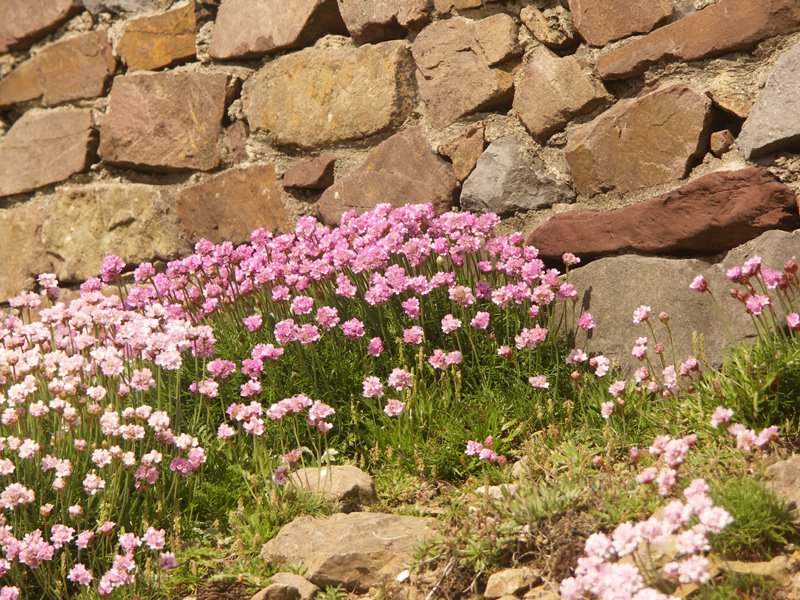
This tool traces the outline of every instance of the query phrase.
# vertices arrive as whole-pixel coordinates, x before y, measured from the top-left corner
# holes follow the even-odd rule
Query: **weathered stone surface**
[[[454,10],[462,10],[476,8],[480,8],[482,5],[482,0],[434,0],[434,8],[438,15],[445,15],[449,14]]]
[[[63,108],[46,111],[30,111],[25,113],[0,140],[0,197],[30,191],[46,185],[62,181],[74,174],[82,171],[89,165],[93,152],[93,125],[90,109]]]
[[[47,200],[47,218],[42,228],[42,243],[48,254],[54,257],[54,271],[61,280],[81,280],[97,274],[104,257],[109,254],[116,254],[130,264],[156,259],[172,259],[191,249],[179,230],[171,196],[163,187],[138,184],[93,184],[88,186],[61,187]]]
[[[371,43],[405,36],[409,28],[419,26],[429,19],[428,0],[338,0],[339,10],[351,36],[357,43]]]
[[[460,198],[461,207],[465,210],[480,212],[494,212],[500,215],[509,215],[520,210],[524,211],[548,207],[555,203],[568,203],[575,200],[575,192],[567,185],[556,181],[545,174],[544,167],[539,159],[530,160],[522,152],[519,139],[513,136],[506,136],[493,141],[480,158],[474,170],[464,183]]]
[[[0,0],[0,53],[11,50],[24,48],[49,32],[54,30],[71,16],[76,10],[77,6],[75,0]]]
[[[457,183],[451,166],[433,154],[418,125],[394,135],[374,148],[361,166],[343,177],[324,192],[316,206],[321,218],[328,224],[337,224],[343,212],[354,208],[360,211],[365,211],[380,203],[387,203],[398,206],[408,203],[433,203],[438,211],[446,211],[454,197]]]
[[[720,55],[729,52],[751,48],[763,39],[800,30],[800,7],[795,0],[720,0],[719,2],[602,55],[597,64],[598,73],[605,79],[622,79],[643,73],[655,62],[680,60],[691,61]]]
[[[800,506],[800,454],[794,454],[789,458],[775,463],[769,466],[766,471],[767,479],[765,483],[770,490],[781,500],[789,504],[792,509],[796,511]]]
[[[247,141],[249,134],[249,129],[244,121],[236,121],[225,129],[223,137],[223,150],[227,160],[231,162],[237,162],[245,160],[248,156],[247,151]]]
[[[240,168],[229,169],[201,183],[188,187],[177,193],[176,202],[178,221],[187,238],[193,242],[202,237],[216,243],[228,240],[238,243],[249,240],[250,233],[259,226],[269,230],[286,230],[286,217],[277,186],[274,164],[263,164]]]
[[[288,188],[295,188],[315,190],[322,190],[331,186],[334,181],[334,172],[336,157],[333,153],[324,153],[317,157],[294,165],[287,170],[284,175],[282,181],[283,187]]]
[[[499,485],[495,485],[485,486],[481,486],[475,489],[475,494],[481,497],[487,496],[494,501],[500,501],[517,495],[519,487],[517,484],[501,484]]]
[[[74,100],[99,96],[103,94],[106,81],[114,71],[116,65],[105,29],[81,34],[49,45],[30,59],[21,64],[7,76],[0,81],[0,106],[42,98],[46,106]]]
[[[736,140],[733,135],[729,130],[725,130],[713,132],[710,138],[710,150],[715,157],[720,157],[728,151]]]
[[[541,580],[540,574],[528,567],[522,567],[507,569],[494,573],[489,577],[484,594],[484,598],[491,599],[499,598],[503,596],[515,596],[530,589],[533,585]]]
[[[51,270],[51,263],[41,243],[41,228],[46,215],[44,203],[41,199],[36,199],[10,208],[0,209],[0,256],[3,262],[2,275],[0,279],[0,301],[4,302],[24,289],[32,289],[37,274]],[[3,162],[0,158],[0,170]]]
[[[356,48],[311,48],[280,57],[268,63],[245,83],[243,106],[251,127],[269,131],[278,145],[309,148],[340,141],[363,138],[401,125],[415,103],[413,76],[414,68],[407,43],[398,40]]]
[[[97,14],[102,11],[106,11],[114,13],[135,13],[150,9],[163,9],[170,5],[171,0],[82,0],[84,7],[93,14]]]
[[[543,11],[534,6],[525,6],[520,13],[520,19],[536,40],[548,47],[556,49],[561,49],[576,45],[576,32],[571,14],[562,6],[557,6]]]
[[[320,468],[303,468],[291,473],[290,478],[291,483],[299,489],[322,493],[327,498],[344,503],[349,508],[355,508],[368,505],[376,501],[377,497],[373,480],[369,475],[357,467],[348,465]]]
[[[592,121],[576,129],[569,139],[565,152],[576,186],[580,193],[587,196],[610,191],[625,192],[684,178],[692,162],[702,156],[708,146],[711,100],[681,84],[662,86],[640,97],[621,101]]]
[[[739,149],[746,158],[752,158],[772,153],[783,149],[796,150],[800,147],[800,106],[791,100],[800,92],[800,43],[797,43],[776,62],[764,88],[760,91],[738,138]]]
[[[717,253],[726,251],[771,229],[790,229],[800,226],[797,214],[797,199],[791,189],[778,181],[763,168],[749,168],[736,171],[715,172],[700,178],[674,191],[634,205],[606,212],[580,210],[558,214],[532,233],[528,241],[537,246],[544,257],[555,260],[568,250],[587,259],[605,255],[632,252],[654,254]]]
[[[277,573],[270,578],[270,585],[253,596],[250,600],[297,600],[295,599],[307,600],[313,598],[321,589],[303,577],[293,573]]]
[[[726,560],[715,558],[713,561],[722,572],[769,578],[782,585],[788,584],[796,570],[796,565],[794,560],[788,556],[782,555],[773,557],[770,561],[749,562],[733,560]]]
[[[428,120],[436,127],[443,127],[465,115],[479,110],[497,107],[510,102],[513,91],[513,75],[510,68],[499,66],[519,54],[516,26],[510,15],[499,14],[478,21],[474,21],[459,17],[434,22],[423,30],[414,41],[412,52],[417,65],[417,80],[421,95],[426,107]]]
[[[137,18],[127,22],[116,48],[116,52],[128,67],[129,71],[148,69],[158,69],[195,56],[196,21],[194,0],[191,0],[187,5],[159,15]]]
[[[569,6],[576,29],[583,39],[593,46],[603,46],[612,41],[618,40],[633,34],[649,32],[660,22],[672,15],[672,0],[569,0]]]
[[[543,140],[563,128],[576,116],[593,111],[603,103],[607,95],[603,86],[584,74],[576,59],[572,56],[561,58],[541,46],[533,50],[528,62],[517,77],[513,107],[517,115],[534,138]]]
[[[417,547],[436,534],[436,519],[375,513],[356,512],[320,518],[302,516],[283,527],[276,537],[263,546],[260,556],[267,562],[286,564],[302,564],[306,567],[305,578],[319,586],[342,585],[346,590],[365,591],[371,587],[384,585],[394,581],[397,574],[407,567]]]
[[[152,74],[134,74],[116,78],[110,94],[109,108],[101,127],[99,152],[102,159],[110,163],[156,170],[189,169],[209,170],[217,166],[220,156],[221,125],[225,104],[227,76],[219,73],[179,72],[164,72]]]
[[[464,181],[472,171],[483,153],[485,145],[485,128],[483,123],[476,123],[467,127],[462,134],[445,144],[439,147],[438,152],[443,155],[448,157],[452,160],[454,174],[459,181]]]
[[[291,9],[287,9],[285,0],[225,0],[220,6],[213,30],[209,51],[210,57],[218,59],[249,58],[284,49],[301,47],[312,44],[316,39],[328,34],[345,34],[346,29],[338,10],[336,0],[293,0]]]

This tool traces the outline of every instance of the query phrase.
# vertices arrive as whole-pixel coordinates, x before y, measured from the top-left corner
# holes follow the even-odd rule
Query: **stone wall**
[[[184,0],[0,0],[0,301],[33,284],[35,274],[47,270],[72,283],[95,274],[105,253],[117,253],[127,261],[166,260],[187,252],[195,239],[244,241],[255,226],[286,230],[299,215],[316,214],[332,225],[349,208],[366,209],[377,203],[433,202],[437,207],[499,212],[554,261],[567,250],[592,258],[625,252],[653,255],[715,255],[769,230],[799,228],[796,194],[800,185],[800,94],[800,0]]]

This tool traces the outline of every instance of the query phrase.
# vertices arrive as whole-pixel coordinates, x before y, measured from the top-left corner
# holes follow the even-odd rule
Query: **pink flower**
[[[447,365],[446,358],[446,354],[443,350],[439,349],[435,349],[430,357],[429,356],[428,362],[436,369],[445,369]]]
[[[411,387],[412,385],[412,377],[410,373],[402,369],[394,368],[387,379],[387,384],[398,392]]]
[[[719,425],[726,424],[729,422],[734,413],[732,409],[725,408],[722,406],[717,406],[714,411],[711,417],[710,423],[712,427],[718,427]]]
[[[542,375],[532,376],[528,378],[528,382],[533,388],[540,389],[545,389],[549,388],[549,383],[546,376]]]
[[[771,303],[769,297],[761,295],[753,295],[748,297],[745,303],[747,311],[748,312],[756,316],[760,315],[766,307],[770,306]]]
[[[418,298],[412,297],[401,303],[405,313],[409,318],[414,319],[418,318],[420,313],[420,304]]]
[[[447,314],[442,318],[441,322],[441,326],[442,330],[445,334],[449,334],[458,329],[462,324],[461,320],[457,319],[451,314]]]
[[[640,472],[640,474],[636,477],[636,481],[641,484],[647,484],[651,483],[655,480],[659,470],[655,467],[649,467]]]
[[[702,293],[708,291],[708,286],[706,281],[703,275],[697,275],[692,281],[689,286],[689,288],[695,291]]]
[[[170,552],[167,553],[163,553],[159,556],[158,563],[162,570],[169,570],[178,567],[178,562],[174,554]]]
[[[262,325],[262,317],[259,315],[253,315],[243,319],[243,323],[249,332],[254,332],[260,329]]]
[[[368,346],[367,351],[369,355],[375,357],[379,357],[383,353],[384,349],[381,338],[379,337],[375,337],[370,340]]]
[[[384,413],[390,417],[396,417],[402,414],[405,408],[405,403],[396,399],[391,398],[387,402],[387,404],[384,408]]]
[[[221,440],[227,440],[235,435],[235,431],[230,425],[223,423],[218,427],[217,434],[217,438]]]
[[[595,321],[591,313],[583,312],[579,317],[577,321],[577,325],[582,329],[587,331],[595,328]]]
[[[339,322],[338,310],[334,307],[324,306],[318,309],[315,316],[316,321],[324,330],[329,330],[336,326]]]
[[[787,325],[791,331],[796,331],[800,330],[800,315],[796,312],[792,312],[786,316]]]
[[[352,318],[341,325],[342,330],[344,335],[349,338],[352,339],[363,337],[365,332],[363,322],[355,318]]]
[[[562,255],[562,259],[563,263],[567,266],[573,266],[581,262],[580,258],[576,256],[572,253],[567,252]]]
[[[207,368],[214,378],[223,379],[228,377],[235,371],[236,367],[235,362],[218,358],[208,363]]]
[[[124,261],[119,256],[109,255],[104,258],[101,268],[100,273],[101,278],[104,283],[112,283],[122,272],[126,265]]]
[[[609,371],[611,363],[610,359],[609,359],[603,355],[599,355],[589,360],[591,366],[594,368],[596,377],[602,377],[606,375]]]
[[[92,572],[81,563],[76,563],[69,572],[67,576],[68,580],[78,585],[89,586],[93,579]]]
[[[157,530],[150,526],[143,535],[142,538],[143,542],[152,550],[159,550],[164,549],[166,533],[164,529]]]
[[[548,332],[548,330],[537,325],[531,329],[525,328],[517,335],[515,337],[516,349],[532,349],[545,340]]]
[[[366,398],[381,397],[384,393],[383,386],[379,378],[374,376],[368,376],[363,382],[363,396]]]
[[[298,296],[293,299],[290,309],[296,315],[304,315],[308,314],[312,311],[314,302],[313,298],[306,296]]]
[[[513,354],[513,349],[506,345],[502,345],[497,350],[497,354],[503,358],[510,359]]]
[[[633,315],[633,323],[638,324],[648,320],[652,313],[651,307],[643,305],[641,305],[635,309]]]
[[[470,440],[466,443],[466,447],[465,454],[469,456],[475,456],[479,454],[483,449],[483,445],[479,442]]]
[[[422,343],[423,339],[423,331],[422,327],[418,326],[413,326],[408,328],[403,331],[403,339],[405,343],[410,344],[414,344],[418,345]]]
[[[615,403],[610,401],[601,403],[601,415],[604,419],[608,419],[613,413],[615,407]]]
[[[619,380],[621,381],[616,381],[609,386],[608,390],[612,397],[616,398],[620,396],[620,395],[625,389],[626,385],[626,381]]]
[[[490,313],[483,311],[478,311],[475,316],[470,322],[470,326],[476,329],[480,330],[484,330],[488,328],[490,317]]]

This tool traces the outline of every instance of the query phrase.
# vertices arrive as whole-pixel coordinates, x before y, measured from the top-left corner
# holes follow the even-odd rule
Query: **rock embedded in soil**
[[[520,140],[514,136],[506,136],[493,141],[482,155],[472,173],[463,184],[460,199],[462,209],[481,213],[494,212],[500,215],[509,215],[521,210],[525,211],[549,207],[555,203],[569,203],[575,201],[575,193],[567,184],[557,181],[546,173],[542,162],[538,159],[529,159],[522,150]]]
[[[361,212],[372,208],[380,203],[388,203],[396,207],[409,203],[432,203],[438,213],[447,210],[454,199],[457,185],[452,166],[434,154],[425,139],[419,126],[415,126],[398,133],[381,143],[370,152],[362,165],[342,177],[324,192],[316,205],[316,210],[326,224],[335,225],[346,210],[355,209]]]
[[[268,63],[245,83],[243,94],[243,106],[251,128],[267,130],[277,145],[305,148],[311,148],[342,141],[363,138],[396,128],[403,123],[416,102],[415,86],[413,79],[414,67],[407,43],[401,40],[357,47],[321,47],[308,49],[282,56]]]
[[[358,43],[373,43],[395,38],[405,37],[409,29],[418,27],[429,20],[429,13],[428,0],[338,0],[339,11],[352,38]]]
[[[312,159],[291,166],[285,173],[282,180],[282,184],[284,188],[293,188],[313,190],[323,190],[331,186],[334,181],[334,173],[336,157],[333,153],[324,153]]]
[[[622,79],[642,74],[651,66],[661,61],[692,61],[721,55],[730,52],[750,49],[761,41],[774,36],[791,33],[800,29],[800,5],[794,0],[721,0],[716,3],[601,55],[597,64],[597,72],[605,79]]]
[[[89,165],[93,156],[93,141],[94,133],[91,109],[60,108],[44,111],[27,111],[0,139],[0,197],[31,191],[44,186],[62,181],[74,174],[84,171]]]
[[[540,573],[528,567],[520,567],[516,568],[507,569],[494,573],[489,576],[484,594],[484,598],[491,599],[500,598],[504,596],[515,596],[528,590],[535,584],[541,581]]]
[[[800,454],[794,454],[787,459],[776,462],[768,467],[766,471],[766,487],[772,491],[781,501],[788,503],[793,510],[797,511],[800,507]],[[797,512],[795,512],[797,521]]]
[[[24,48],[58,27],[77,11],[78,6],[74,0],[5,0],[2,5],[3,14],[0,20],[0,53]]]
[[[286,0],[227,0],[220,5],[212,33],[209,53],[212,58],[223,60],[251,58],[285,49],[301,48],[328,34],[345,34],[346,30],[338,10],[336,0],[292,0],[291,9],[287,9]]]
[[[736,141],[732,133],[727,129],[725,130],[713,132],[710,138],[710,149],[713,155],[717,157],[720,157],[728,151]]]
[[[348,591],[365,592],[371,587],[378,587],[393,583],[400,572],[411,565],[415,551],[423,544],[432,540],[437,533],[437,521],[431,518],[404,516],[379,513],[354,512],[323,517],[299,517],[281,529],[277,536],[264,545],[261,552],[262,559],[272,564],[304,564],[305,578],[321,588],[340,585]]]
[[[475,123],[466,127],[462,134],[439,147],[438,152],[451,159],[455,176],[460,181],[465,181],[476,165],[485,148],[485,128],[483,123]]]
[[[97,97],[103,94],[106,81],[114,73],[116,65],[105,29],[76,35],[50,44],[15,69],[0,81],[0,107],[41,98],[45,105],[54,105],[70,101]]]
[[[759,92],[739,135],[738,142],[739,148],[744,157],[750,159],[784,150],[796,151],[800,149],[800,105],[797,101],[797,97],[800,92],[800,43],[797,43],[777,60],[763,89]]]
[[[321,589],[301,576],[293,573],[284,572],[286,573],[277,573],[270,578],[270,585],[253,596],[250,600],[307,600],[313,598]]]
[[[102,159],[109,164],[159,171],[194,169],[209,170],[216,167],[220,160],[221,126],[227,90],[227,75],[219,73],[181,72],[163,72],[127,75],[115,78],[109,99],[109,108],[101,126],[99,152]]]
[[[565,155],[578,191],[586,196],[612,191],[623,193],[680,179],[686,176],[691,165],[703,155],[707,149],[711,122],[711,99],[682,84],[661,86],[639,97],[620,101],[592,121],[572,130],[566,147]]]
[[[271,164],[259,164],[250,166],[225,170],[202,182],[187,187],[177,193],[175,201],[178,220],[185,236],[193,242],[203,237],[216,244],[226,240],[238,243],[249,241],[250,234],[256,227],[262,227],[269,231],[286,231],[289,226],[276,182],[275,167]]]
[[[374,483],[371,477],[359,468],[349,465],[318,468],[303,468],[291,473],[290,481],[296,488],[307,491],[322,493],[326,498],[343,503],[349,508],[356,508],[369,505],[377,500]]]
[[[576,33],[571,15],[565,8],[558,6],[542,11],[534,6],[525,6],[520,13],[520,19],[537,41],[546,46],[555,49],[562,49],[570,47],[576,44],[575,37]]]
[[[118,55],[128,67],[129,71],[161,68],[194,57],[196,50],[196,28],[195,5],[193,0],[189,4],[162,14],[134,19],[127,22],[115,50]]]
[[[646,33],[672,15],[672,0],[568,0],[569,7],[575,27],[582,37],[592,46],[604,46],[609,43],[637,33]]]

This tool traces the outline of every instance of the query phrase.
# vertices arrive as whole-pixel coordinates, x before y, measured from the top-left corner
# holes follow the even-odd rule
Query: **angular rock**
[[[116,53],[128,67],[129,71],[161,68],[194,57],[196,52],[196,24],[194,0],[185,6],[159,15],[133,19],[127,22],[116,48]]]
[[[166,8],[171,2],[171,0],[82,0],[84,7],[91,13],[95,15],[102,11],[106,11],[114,13],[135,13],[154,8],[161,9]]]
[[[229,169],[198,184],[190,186],[177,193],[176,198],[177,219],[186,237],[193,242],[202,237],[216,243],[228,240],[237,243],[248,241],[252,231],[260,226],[268,230],[285,230],[287,226],[286,217],[277,186],[274,164],[264,164],[246,167]]]
[[[760,91],[738,138],[739,148],[744,157],[749,159],[786,149],[793,150],[800,148],[800,106],[791,100],[800,90],[800,43],[797,43],[777,60],[771,72],[764,88]]]
[[[219,59],[251,58],[283,49],[298,48],[311,44],[319,38],[329,34],[346,34],[346,29],[338,10],[336,0],[293,0],[291,9],[287,9],[285,0],[227,0],[220,5],[212,33],[209,53],[212,58]]]
[[[322,493],[326,498],[344,503],[349,508],[355,508],[368,505],[376,501],[377,497],[373,480],[369,475],[357,467],[348,465],[320,468],[303,468],[291,473],[290,478],[291,483],[298,489]]]
[[[566,146],[565,153],[578,191],[586,196],[612,191],[622,193],[679,179],[685,177],[693,161],[701,157],[707,148],[711,117],[711,101],[704,95],[698,94],[683,84],[662,86],[640,97],[621,101],[589,123],[575,129]]]
[[[736,140],[731,132],[727,129],[725,130],[713,132],[710,138],[710,150],[715,157],[720,157],[728,151]]]
[[[499,14],[477,21],[457,17],[434,22],[423,30],[414,41],[412,51],[417,67],[417,82],[426,108],[428,120],[437,128],[445,127],[462,116],[484,109],[499,107],[510,102],[513,92],[513,75],[509,67],[500,65],[520,54],[520,49],[517,42],[516,24],[509,15]]]
[[[283,56],[268,63],[244,84],[243,105],[251,128],[268,130],[278,145],[308,148],[336,142],[362,138],[397,127],[403,123],[416,102],[413,78],[414,67],[407,44],[399,40],[356,48],[311,48]]]
[[[792,575],[796,570],[796,566],[790,556],[780,555],[774,557],[770,561],[750,562],[731,560],[724,560],[718,559],[714,561],[722,572],[768,578],[777,582],[782,585],[786,585],[790,582]]]
[[[484,150],[485,144],[485,129],[483,123],[476,123],[467,127],[461,135],[439,147],[438,152],[443,155],[448,157],[452,160],[454,174],[459,181],[464,181],[473,170]]]
[[[525,6],[520,13],[520,19],[536,40],[548,47],[556,49],[567,48],[576,44],[576,33],[572,17],[565,8],[558,6],[543,11],[533,6]]]
[[[73,100],[96,97],[103,94],[106,81],[113,74],[116,65],[105,29],[85,33],[50,44],[30,59],[22,63],[7,76],[0,81],[0,106],[42,98],[45,105],[53,105]]]
[[[516,80],[513,107],[518,116],[532,136],[538,140],[544,140],[554,133],[564,128],[574,117],[593,111],[603,103],[607,95],[603,86],[584,74],[576,59],[572,56],[561,58],[541,46],[534,49],[528,62]]]
[[[548,259],[556,260],[566,251],[572,252],[585,259],[627,252],[654,254],[718,253],[729,250],[771,229],[792,229],[799,226],[797,199],[791,189],[778,181],[763,168],[748,168],[743,170],[715,172],[697,179],[675,191],[627,207],[605,212],[580,210],[560,213],[534,231],[528,240]]]
[[[296,519],[281,529],[277,536],[263,546],[260,557],[268,562],[282,564],[304,564],[306,579],[321,587],[340,585],[347,590],[361,592],[393,582],[399,572],[408,567],[417,548],[436,536],[436,519],[375,513],[355,512],[320,518],[304,516]]]
[[[782,501],[787,503],[795,512],[800,506],[800,454],[794,454],[787,459],[777,462],[769,466],[766,471],[766,486]]]
[[[308,600],[314,597],[316,593],[320,591],[319,587],[310,582],[302,576],[292,573],[277,573],[270,578],[270,585],[253,596],[250,600]]]
[[[317,157],[292,166],[285,173],[282,180],[282,184],[284,188],[294,188],[316,190],[322,190],[331,186],[334,181],[334,172],[336,157],[333,153],[325,153]]]
[[[369,209],[380,203],[388,203],[396,207],[408,203],[433,203],[438,212],[446,210],[453,201],[457,185],[451,166],[434,154],[422,134],[420,127],[416,126],[394,135],[374,148],[361,166],[341,178],[324,192],[315,207],[325,224],[336,225],[344,211],[355,209],[361,212]]]
[[[190,250],[190,246],[180,233],[171,196],[163,187],[139,184],[94,184],[87,186],[61,187],[48,199],[46,219],[42,228],[42,244],[49,255],[57,257],[54,271],[61,280],[70,281],[81,280],[97,274],[104,257],[109,254],[116,254],[130,264],[157,259],[165,260],[174,258]]]
[[[109,99],[109,108],[101,127],[99,152],[102,159],[108,163],[157,170],[197,169],[208,170],[216,167],[220,159],[221,124],[225,105],[227,76],[220,73],[178,72],[126,75],[115,79]]]
[[[491,599],[499,598],[503,596],[515,596],[530,589],[536,583],[541,581],[541,574],[528,567],[522,567],[507,569],[494,573],[489,577],[484,594],[484,598]]]
[[[650,32],[656,25],[669,17],[672,13],[672,0],[569,0],[569,6],[576,30],[592,46],[603,46],[613,41],[638,33]]]
[[[464,183],[461,191],[460,202],[462,209],[481,213],[494,212],[502,216],[512,214],[516,211],[525,211],[548,207],[556,203],[572,203],[576,197],[575,193],[568,185],[558,182],[545,174],[545,168],[539,159],[532,160],[527,159],[521,149],[519,139],[514,136],[506,136],[493,141],[480,158],[474,170]]]
[[[0,140],[0,197],[29,191],[64,180],[70,176],[87,168],[93,156],[93,144],[94,131],[90,109],[61,108],[47,111],[27,111]]]
[[[761,41],[770,37],[790,33],[800,29],[800,5],[794,0],[720,0],[719,2],[601,55],[597,65],[597,71],[603,79],[622,79],[641,74],[657,61],[692,61],[751,48]]]
[[[52,265],[41,243],[41,228],[46,215],[44,202],[38,198],[10,208],[0,209],[0,254],[3,258],[3,275],[0,279],[0,302],[4,302],[25,289],[32,289],[37,275],[51,270]]]
[[[1,11],[3,16],[0,20],[0,53],[24,48],[55,29],[68,19],[78,9],[75,0],[4,0]]]
[[[482,0],[434,0],[434,8],[437,14],[441,16],[449,14],[454,10],[462,10],[476,8],[480,8],[482,5]]]
[[[245,160],[248,156],[246,147],[249,134],[249,129],[244,121],[236,121],[225,129],[223,140],[223,148],[226,159],[231,162],[237,162]]]
[[[339,10],[342,17],[352,38],[358,43],[371,43],[405,36],[409,28],[416,27],[428,21],[429,17],[428,0],[338,0]]]
[[[519,488],[518,484],[503,484],[499,485],[495,485],[485,486],[481,486],[475,489],[475,494],[481,497],[487,496],[491,499],[498,502],[508,498],[516,496]]]

